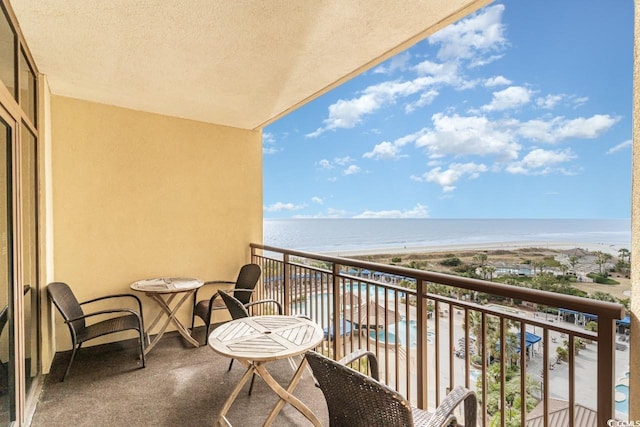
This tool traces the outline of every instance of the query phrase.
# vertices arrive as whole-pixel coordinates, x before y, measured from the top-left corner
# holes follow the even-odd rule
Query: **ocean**
[[[449,247],[454,248],[509,247],[535,246],[540,247],[580,247],[592,250],[602,250],[617,254],[619,248],[631,248],[631,219],[264,219],[264,243],[271,246],[302,251],[336,254],[396,251],[440,250]]]

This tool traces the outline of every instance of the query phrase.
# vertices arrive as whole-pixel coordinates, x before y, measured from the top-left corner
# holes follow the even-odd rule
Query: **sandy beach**
[[[422,253],[470,251],[501,250],[516,250],[530,248],[535,248],[551,250],[567,250],[579,248],[592,252],[601,251],[617,256],[619,250],[624,247],[605,243],[589,243],[559,242],[537,241],[507,241],[503,242],[451,245],[407,246],[376,248],[370,248],[350,251],[328,252],[322,252],[327,255],[346,257],[359,257],[369,255],[400,254],[409,254]]]
[[[428,246],[416,247],[383,248],[333,253],[329,255],[368,261],[384,264],[394,263],[400,265],[415,263],[419,264],[421,269],[432,271],[455,274],[450,267],[441,265],[441,261],[452,256],[458,257],[464,263],[474,263],[473,258],[479,253],[485,253],[487,257],[487,264],[493,266],[540,262],[547,258],[552,257],[566,265],[570,256],[577,256],[579,259],[574,271],[584,277],[589,273],[598,271],[598,267],[594,261],[594,253],[598,251],[609,253],[613,256],[612,265],[617,261],[620,247],[613,245],[601,243],[582,244],[578,246],[570,242],[553,243],[537,241],[529,242],[505,242],[468,245]],[[598,291],[608,293],[619,299],[629,298],[631,284],[630,279],[613,273],[611,278],[617,281],[619,285],[607,285],[590,282],[574,282],[572,286],[589,293]]]

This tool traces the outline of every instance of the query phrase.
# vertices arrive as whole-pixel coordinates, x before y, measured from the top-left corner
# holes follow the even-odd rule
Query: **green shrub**
[[[444,266],[456,267],[462,264],[462,262],[458,257],[452,256],[454,257],[449,257],[441,261],[440,264]]]
[[[603,275],[596,273],[590,273],[586,276],[594,280],[595,283],[610,285],[616,285],[620,283],[616,281],[604,275]]]

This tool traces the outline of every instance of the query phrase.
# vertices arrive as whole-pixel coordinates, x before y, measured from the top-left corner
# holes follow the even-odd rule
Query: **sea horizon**
[[[350,254],[411,252],[462,249],[485,249],[531,247],[542,247],[558,249],[583,248],[591,251],[600,250],[615,254],[622,248],[631,248],[631,219],[586,219],[582,218],[568,219],[516,219],[510,218],[454,219],[432,218],[419,219],[323,218],[298,218],[276,219],[264,219],[264,240],[265,245],[301,251],[327,253],[338,255]]]

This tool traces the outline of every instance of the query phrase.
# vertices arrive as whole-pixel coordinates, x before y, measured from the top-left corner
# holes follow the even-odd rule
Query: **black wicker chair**
[[[254,264],[247,264],[242,267],[235,282],[218,280],[214,281],[208,281],[194,293],[191,328],[193,335],[193,331],[195,324],[195,318],[198,317],[205,323],[205,336],[203,345],[205,346],[209,335],[212,313],[215,310],[226,309],[226,305],[218,296],[218,291],[209,298],[198,302],[198,294],[206,285],[234,284],[235,286],[231,291],[238,300],[243,304],[248,304],[254,291],[261,273],[260,265]]]
[[[386,426],[426,426],[433,427],[458,426],[453,411],[460,403],[464,403],[465,426],[476,426],[477,400],[474,392],[461,387],[455,387],[433,413],[413,407],[403,396],[378,381],[378,365],[374,354],[369,351],[358,350],[337,362],[314,351],[307,352],[305,356],[313,372],[315,378],[327,401],[330,423],[331,427]],[[345,365],[363,358],[367,357],[372,378]]]
[[[265,304],[272,304],[276,306],[277,314],[282,315],[282,306],[277,300],[271,299],[260,300],[246,304],[246,305],[236,298],[223,291],[218,294],[224,302],[231,315],[232,319],[236,319],[248,317],[250,316],[249,309],[253,306]],[[254,372],[249,390],[249,395],[251,395],[252,390],[255,378],[255,374]],[[229,372],[232,367],[234,359],[231,359],[228,370]]]
[[[145,346],[144,331],[144,324],[142,314],[142,305],[140,300],[137,296],[130,294],[120,294],[101,297],[79,303],[69,286],[65,283],[59,282],[49,283],[47,289],[49,297],[62,315],[64,322],[68,325],[71,336],[73,349],[68,365],[61,381],[65,380],[72,364],[77,350],[87,341],[101,336],[121,331],[134,330],[138,331],[140,342],[140,355],[143,369],[145,365],[145,359],[144,350]],[[127,308],[107,309],[85,314],[82,307],[83,305],[103,300],[123,297],[135,298],[138,305],[138,311]],[[89,325],[84,320],[93,316],[115,314],[120,315]]]

